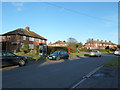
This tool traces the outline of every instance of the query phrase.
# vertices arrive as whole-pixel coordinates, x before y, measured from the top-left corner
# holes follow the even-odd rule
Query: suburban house
[[[2,45],[2,49],[5,50],[13,52],[20,51],[20,47],[21,48],[25,45],[29,45],[29,49],[34,49],[38,44],[39,46],[41,42],[42,43],[46,44],[47,39],[39,35],[34,32],[30,31],[30,27],[26,27],[25,29],[21,28],[19,28],[15,30],[11,31],[1,35],[1,39],[3,39],[1,41]]]
[[[48,45],[48,46],[57,47],[66,47],[67,46],[67,42],[65,41],[61,41],[59,40],[54,43],[51,43],[51,41]]]
[[[101,40],[101,42],[98,38],[98,40],[91,39],[87,41],[84,46],[88,48],[86,49],[105,49],[108,45],[110,49],[111,48],[117,48],[117,45],[111,42],[112,41],[108,41],[104,40],[106,41]]]

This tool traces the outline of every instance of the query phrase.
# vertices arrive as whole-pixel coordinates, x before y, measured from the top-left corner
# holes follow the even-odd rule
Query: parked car
[[[67,51],[55,51],[54,53],[48,56],[48,59],[54,60],[67,59],[69,58],[69,53],[68,55]]]
[[[0,61],[3,67],[4,66],[15,65],[24,66],[27,62],[27,57],[21,56],[16,55],[11,52],[5,51],[0,51]]]
[[[99,56],[100,57],[101,56],[101,52],[97,50],[93,50],[90,52],[90,56]]]
[[[116,50],[114,53],[114,55],[120,55],[120,50]]]

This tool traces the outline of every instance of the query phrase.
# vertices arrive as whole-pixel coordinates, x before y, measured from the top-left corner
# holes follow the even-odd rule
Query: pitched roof
[[[47,40],[47,39],[37,34],[36,33],[29,30],[23,29],[24,28],[20,28],[6,33],[4,35],[3,33],[3,37],[5,35],[17,35],[15,34],[24,36],[25,35],[26,36],[33,37],[45,40]]]
[[[94,43],[105,44],[109,44],[116,45],[116,44],[111,42],[110,40],[110,42],[104,41],[92,40],[89,41],[84,44],[91,43],[91,42]]]
[[[68,42],[58,40],[59,41],[57,41],[53,44],[66,44]]]

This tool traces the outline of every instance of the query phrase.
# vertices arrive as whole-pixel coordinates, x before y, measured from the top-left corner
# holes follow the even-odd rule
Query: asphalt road
[[[45,61],[33,63],[31,63],[23,67],[17,67],[10,69],[11,68],[2,71],[2,88],[70,88],[74,85],[79,81],[81,80],[83,76],[84,76],[96,68],[102,65],[107,62],[116,57],[116,56],[108,54],[105,54],[101,57],[82,57],[78,59],[70,60],[51,61]]]

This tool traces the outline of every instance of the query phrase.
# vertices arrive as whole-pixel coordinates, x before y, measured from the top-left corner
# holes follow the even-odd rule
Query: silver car
[[[101,52],[97,50],[93,50],[90,52],[90,56],[96,56],[101,57]]]
[[[120,55],[120,50],[116,50],[114,53],[114,55]]]

